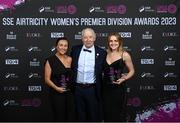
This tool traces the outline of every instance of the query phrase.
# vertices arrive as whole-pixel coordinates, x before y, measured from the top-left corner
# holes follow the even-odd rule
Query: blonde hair
[[[109,52],[113,51],[112,50],[109,45],[110,40],[111,36],[115,36],[116,37],[119,44],[118,51],[118,52],[123,51],[124,51],[123,46],[123,39],[120,35],[120,34],[116,32],[113,32],[109,34],[107,40],[107,49],[108,47],[107,51]]]

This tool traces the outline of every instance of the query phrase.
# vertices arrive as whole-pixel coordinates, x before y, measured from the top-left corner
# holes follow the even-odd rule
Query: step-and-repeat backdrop
[[[49,105],[48,94],[48,88],[44,82],[43,67],[45,58],[55,53],[55,45],[56,38],[65,36],[69,38],[71,46],[81,43],[81,30],[86,27],[90,27],[94,29],[97,35],[96,45],[105,49],[108,32],[118,32],[124,38],[124,48],[131,54],[136,71],[135,75],[132,79],[127,81],[128,107],[128,113],[127,120],[132,121],[180,121],[180,109],[179,88],[180,78],[179,80],[180,65],[180,61],[178,57],[180,53],[180,28],[178,28],[180,23],[180,13],[179,11],[180,1],[176,0],[127,0],[112,0],[114,1],[94,0],[89,1],[81,0],[0,0],[0,105],[1,121],[52,121],[52,112]]]

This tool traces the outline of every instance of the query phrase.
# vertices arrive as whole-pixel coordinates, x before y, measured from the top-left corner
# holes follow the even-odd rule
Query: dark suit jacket
[[[106,58],[106,54],[107,54],[105,50],[101,48],[100,48],[97,46],[95,46],[95,73],[94,71],[95,75],[96,89],[96,94],[98,99],[102,98],[101,97],[101,93],[102,77],[102,72],[104,64]],[[74,85],[76,82],[77,76],[78,62],[80,54],[80,52],[82,48],[83,45],[79,45],[72,47],[71,54],[72,60],[72,64],[71,66],[73,70],[74,74]]]

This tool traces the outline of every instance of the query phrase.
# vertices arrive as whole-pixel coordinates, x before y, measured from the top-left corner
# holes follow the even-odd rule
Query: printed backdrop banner
[[[179,26],[180,22],[180,13],[179,11],[180,1],[176,0],[168,0],[164,1],[160,0],[153,1],[135,0],[111,0],[93,0],[90,1],[80,0],[0,0],[0,76],[0,103],[1,107],[0,111],[1,115],[0,121],[52,121],[52,113],[48,97],[48,88],[44,81],[44,66],[45,58],[55,53],[55,49],[54,45],[57,38],[65,36],[70,40],[70,47],[81,43],[81,32],[83,28],[90,27],[94,29],[97,35],[96,45],[106,49],[107,35],[111,32],[117,32],[124,38],[124,49],[130,53],[134,64],[136,73],[134,77],[127,81],[128,107],[128,113],[127,120],[141,122],[154,121],[180,121],[179,86],[180,61],[178,57],[180,48],[179,38],[180,30]]]

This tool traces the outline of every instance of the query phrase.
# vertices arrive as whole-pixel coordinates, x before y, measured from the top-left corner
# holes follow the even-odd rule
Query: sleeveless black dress
[[[119,122],[126,121],[126,89],[125,82],[121,83],[120,85],[114,84],[113,85],[112,81],[116,81],[117,79],[121,78],[121,74],[123,73],[123,70],[125,66],[125,64],[122,58],[117,60],[116,61],[109,65],[106,60],[105,65],[103,81],[103,103],[104,121],[111,122]]]
[[[73,74],[71,68],[66,68],[62,62],[60,61],[56,55],[50,56],[52,57],[47,58],[48,63],[49,62],[51,69],[52,73],[51,74],[51,79],[54,84],[60,87],[65,87],[69,90],[68,91],[63,93],[59,93],[53,89],[51,87],[49,93],[50,101],[52,105],[52,109],[54,114],[54,120],[57,121],[63,121],[61,122],[70,121],[75,121],[75,110],[74,97],[71,91],[72,80],[72,76]]]

